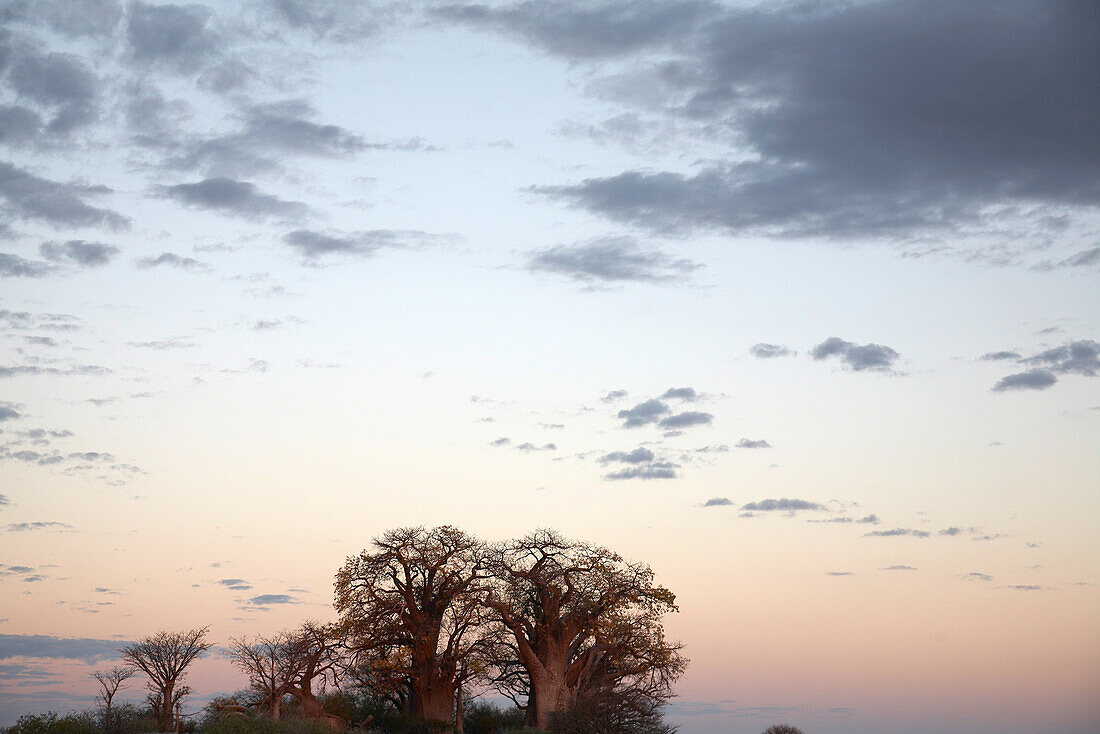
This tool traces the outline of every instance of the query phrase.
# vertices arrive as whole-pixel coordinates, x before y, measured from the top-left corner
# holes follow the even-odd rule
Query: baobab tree
[[[297,700],[302,714],[310,718],[319,718],[325,716],[316,693],[323,693],[328,685],[337,685],[346,643],[344,630],[340,626],[307,621],[288,635],[287,642],[290,657],[295,663],[292,667],[294,671],[287,691]]]
[[[92,677],[99,683],[100,689],[97,696],[104,704],[104,731],[110,732],[113,724],[112,709],[112,703],[115,696],[125,682],[136,674],[135,668],[128,666],[116,666],[108,670],[92,672]]]
[[[362,662],[374,657],[385,660],[390,678],[396,676],[407,681],[410,713],[418,720],[440,722],[446,732],[451,732],[457,691],[464,680],[463,661],[469,660],[479,645],[484,613],[478,602],[485,579],[478,562],[482,555],[482,543],[454,527],[444,526],[429,530],[419,527],[391,530],[373,541],[373,548],[348,559],[335,578],[335,606],[350,636],[349,644]]]
[[[149,692],[147,699],[153,709],[159,731],[166,732],[172,728],[175,718],[176,707],[192,690],[181,682],[188,666],[213,645],[204,639],[210,627],[203,627],[194,630],[179,632],[159,632],[120,650],[124,662],[144,672],[149,678],[147,685]]]
[[[503,667],[513,691],[527,685],[527,724],[547,729],[554,715],[566,711],[586,695],[630,687],[636,695],[652,697],[668,696],[672,682],[682,673],[687,663],[679,654],[679,646],[666,643],[660,621],[661,615],[676,611],[675,597],[668,589],[655,585],[653,572],[646,564],[625,562],[619,555],[599,546],[567,540],[552,530],[539,530],[519,540],[489,547],[484,562],[495,582],[482,601],[509,632],[516,659]],[[516,672],[521,666],[527,680],[517,681]]]
[[[300,671],[301,663],[293,653],[288,632],[281,632],[271,636],[260,636],[251,641],[245,638],[231,639],[230,658],[234,665],[248,676],[250,688],[259,695],[259,700],[252,704],[265,708],[272,721],[279,721],[282,699],[289,691]]]

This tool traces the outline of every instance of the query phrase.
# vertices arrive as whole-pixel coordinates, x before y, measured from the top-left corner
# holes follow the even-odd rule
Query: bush
[[[101,719],[96,713],[91,711],[75,712],[60,716],[56,712],[50,711],[44,714],[27,714],[20,717],[16,724],[6,729],[7,734],[101,734]]]
[[[526,734],[538,734],[535,730],[523,728],[524,718],[524,711],[514,707],[503,709],[483,701],[466,702],[463,715],[463,726],[465,734],[505,734],[509,732],[522,732]]]
[[[787,724],[778,724],[768,727],[762,734],[804,734],[800,728]]]

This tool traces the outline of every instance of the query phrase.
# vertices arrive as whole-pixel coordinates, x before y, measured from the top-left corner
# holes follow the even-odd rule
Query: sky
[[[1100,729],[1100,110],[1100,6],[1090,0],[892,0],[744,3],[674,0],[374,3],[277,0],[182,5],[106,0],[4,0],[0,14],[0,726],[29,711],[91,707],[94,670],[116,664],[119,645],[160,630],[209,626],[215,643],[332,618],[332,577],[345,560],[392,527],[451,524],[494,542],[547,526],[649,564],[680,606],[665,627],[691,661],[668,715],[684,734],[752,734],[783,720],[814,734],[1090,734]],[[217,653],[195,665],[191,708],[246,681]],[[122,698],[143,698],[135,681]]]

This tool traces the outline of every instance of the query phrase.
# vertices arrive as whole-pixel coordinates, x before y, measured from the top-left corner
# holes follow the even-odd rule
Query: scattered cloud
[[[276,196],[260,192],[254,184],[225,177],[212,177],[193,183],[157,187],[161,197],[173,199],[187,206],[217,211],[224,214],[252,219],[275,217],[283,219],[298,219],[309,213],[309,208],[302,202],[283,200]]]
[[[824,505],[800,499],[781,498],[783,499],[767,499],[756,502],[750,502],[743,505],[740,510],[752,512],[768,512],[777,511],[793,513],[799,511],[822,511],[827,509]]]
[[[665,461],[656,461],[648,463],[629,467],[604,475],[605,480],[616,480],[639,479],[645,480],[656,479],[672,479],[677,477],[676,469],[678,465]]]
[[[682,387],[678,388],[670,388],[658,398],[663,400],[674,399],[678,399],[687,402],[693,402],[700,398],[697,392],[691,387]]]
[[[650,399],[639,403],[629,409],[619,411],[617,417],[624,421],[622,427],[627,428],[639,427],[655,423],[664,415],[670,413],[669,406],[658,399]]]
[[[555,273],[581,282],[664,282],[681,280],[688,274],[702,266],[684,258],[678,258],[661,251],[641,249],[630,237],[599,239],[584,245],[558,246],[528,252],[526,268],[531,271]]]
[[[287,604],[291,604],[298,603],[294,596],[283,594],[263,594],[249,598],[248,603],[255,606],[261,606]]]
[[[390,230],[384,229],[345,233],[322,232],[308,229],[299,229],[284,235],[283,241],[295,250],[307,261],[315,261],[322,257],[330,255],[351,255],[359,257],[369,257],[384,249],[403,249],[432,240],[434,236],[426,232],[411,230]]]
[[[116,247],[101,243],[82,240],[71,240],[63,243],[55,242],[46,242],[41,244],[39,248],[40,255],[51,262],[60,263],[71,263],[83,267],[95,267],[106,265],[120,250]]]
[[[204,272],[210,270],[210,266],[207,264],[186,256],[181,256],[171,252],[164,252],[154,257],[140,258],[136,263],[139,268],[146,269],[162,266],[169,266],[184,270],[195,272]]]
[[[767,343],[757,343],[750,348],[750,353],[757,358],[767,359],[791,356],[798,353],[785,346]]]
[[[710,425],[713,419],[713,415],[709,413],[697,411],[687,411],[665,417],[658,421],[657,425],[662,428],[671,429],[678,429],[701,425]]]
[[[978,572],[969,572],[963,576],[964,579],[974,581],[979,581],[988,582],[993,580],[993,577],[987,574]]]
[[[605,455],[598,459],[598,463],[605,464],[611,462],[618,462],[632,464],[639,464],[652,462],[655,457],[654,453],[649,449],[644,447],[639,447],[629,452],[613,452]]]
[[[607,393],[600,401],[606,403],[611,403],[624,398],[629,394],[624,390],[612,390]]]
[[[1019,353],[1012,351],[998,351],[984,354],[979,359],[983,361],[997,361],[1019,359],[1022,357]]]
[[[4,526],[5,532],[22,532],[44,530],[74,530],[73,526],[65,523],[54,521],[36,521],[34,522],[27,522],[11,523]]]
[[[703,507],[732,506],[734,503],[726,497],[715,497],[707,500],[703,505]]]
[[[818,361],[836,356],[851,369],[855,371],[871,370],[876,371],[891,372],[894,363],[900,356],[895,350],[887,346],[875,344],[858,345],[841,339],[837,337],[831,337],[815,346],[811,352],[813,359]]]
[[[517,445],[515,448],[520,451],[527,452],[549,451],[553,451],[557,450],[557,446],[553,443],[547,443],[540,446],[527,442]]]
[[[924,538],[930,536],[930,532],[907,528],[895,528],[888,530],[873,531],[865,533],[865,537],[889,537],[908,536]]]
[[[1027,371],[1008,375],[997,381],[991,391],[998,392],[1024,390],[1042,390],[1053,386],[1057,381],[1056,375],[1046,369],[1036,368]]]
[[[757,449],[762,448],[772,448],[768,441],[761,439],[754,440],[745,438],[742,438],[734,445],[739,448]]]
[[[110,189],[105,186],[58,182],[38,177],[9,163],[0,162],[0,198],[7,213],[18,218],[41,221],[56,227],[104,226],[110,229],[124,229],[130,226],[130,219],[111,210],[97,208],[86,203],[85,199],[110,193]]]
[[[905,565],[899,564],[885,567],[881,570],[894,571],[912,571],[917,570],[916,567]]]

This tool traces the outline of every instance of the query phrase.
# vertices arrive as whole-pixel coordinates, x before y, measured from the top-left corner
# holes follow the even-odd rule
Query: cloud
[[[95,267],[106,265],[120,250],[116,247],[100,243],[81,240],[71,240],[63,243],[53,242],[42,243],[39,248],[40,255],[50,261],[55,262],[69,262],[84,267]]]
[[[766,359],[790,356],[797,353],[785,346],[766,343],[757,343],[750,348],[750,353],[757,358]]]
[[[911,566],[905,565],[893,565],[888,567],[885,567],[881,570],[894,571],[908,571],[917,570],[916,568]]]
[[[375,33],[390,21],[389,14],[377,5],[368,3],[349,3],[344,0],[278,0],[263,5],[263,10],[269,18],[291,29],[307,31],[317,40],[330,40],[338,42],[358,42]]]
[[[89,638],[68,638],[42,635],[0,634],[0,659],[19,657],[67,659],[78,660],[91,664],[119,657],[119,648],[129,643],[124,641]]]
[[[617,480],[640,479],[644,480],[657,479],[672,479],[677,477],[676,469],[678,465],[665,461],[655,461],[650,463],[629,467],[604,475],[605,480]]]
[[[597,59],[617,56],[674,42],[712,16],[712,4],[707,2],[670,2],[666,1],[603,3],[590,6],[561,3],[546,3],[529,0],[511,5],[495,7],[479,4],[451,4],[432,9],[432,15],[446,22],[457,22],[506,33],[535,44],[554,54],[573,59]]]
[[[678,399],[687,402],[693,402],[700,397],[692,387],[682,387],[680,388],[670,388],[658,398],[663,399]]]
[[[203,272],[211,270],[209,265],[189,257],[181,256],[171,252],[162,252],[159,256],[143,258],[136,261],[137,268],[148,269],[165,265],[193,272]]]
[[[556,273],[581,282],[662,282],[680,280],[687,274],[702,266],[684,258],[676,258],[657,250],[642,250],[631,238],[602,238],[585,245],[567,246],[557,246],[529,252],[526,267],[529,271]]]
[[[511,443],[511,439],[506,437],[500,437],[490,442],[490,445],[497,447],[502,447],[507,445]]]
[[[528,452],[547,451],[552,451],[557,450],[557,446],[553,443],[547,443],[540,446],[527,442],[517,445],[515,448],[520,451]]]
[[[601,402],[608,403],[614,402],[620,399],[627,397],[628,393],[624,390],[611,390],[601,400]]]
[[[1048,271],[1057,268],[1089,267],[1091,266],[1100,265],[1100,246],[1081,251],[1069,257],[1057,262],[1053,262],[1046,260],[1036,264],[1032,269],[1040,271]]]
[[[700,3],[660,4],[678,9],[677,19],[658,31],[640,20],[623,28],[623,40],[591,17],[651,18],[634,3],[611,3],[598,10],[561,5],[545,12],[539,3],[522,3],[494,10],[475,5],[443,9],[449,18],[515,35],[572,61],[633,53],[621,71],[599,81],[596,93],[625,105],[664,116],[728,146],[726,154],[687,171],[635,170],[537,190],[604,216],[656,230],[720,229],[732,234],[823,235],[837,237],[896,235],[957,228],[980,219],[991,207],[1034,203],[1058,206],[1099,204],[1100,132],[1076,121],[1100,118],[1100,70],[1080,60],[1095,58],[1096,4],[1087,2],[1013,2],[996,6],[945,0],[837,4],[823,6],[788,3],[726,8]]]
[[[42,118],[33,110],[19,105],[0,105],[0,144],[15,145],[21,144],[32,140],[38,136],[43,124]]]
[[[745,438],[741,438],[735,446],[739,448],[757,449],[760,448],[771,448],[771,445],[764,439],[753,440]]]
[[[629,452],[613,452],[605,455],[598,459],[599,463],[603,464],[611,462],[618,462],[632,464],[648,463],[653,461],[655,457],[654,453],[650,450],[644,447],[639,447]]]
[[[200,169],[219,175],[231,176],[266,172],[281,169],[280,160],[292,155],[332,158],[344,158],[366,149],[388,149],[415,150],[426,147],[422,141],[404,141],[397,143],[367,143],[362,137],[336,125],[313,122],[315,112],[308,102],[300,99],[247,106],[241,114],[243,124],[239,131],[228,134],[184,140],[177,145],[177,149],[162,164],[163,168],[185,171]],[[235,79],[245,72],[233,67]]]
[[[21,532],[41,530],[73,530],[73,526],[65,523],[53,521],[37,521],[33,522],[10,523],[3,527],[6,532]]]
[[[657,399],[650,399],[637,404],[632,408],[619,411],[617,417],[624,421],[623,428],[633,428],[655,423],[664,415],[668,414],[670,410],[666,404]]]
[[[940,530],[938,534],[942,536],[956,536],[962,533],[963,531],[961,528],[952,526],[944,529]]]
[[[710,425],[713,419],[713,415],[709,413],[697,411],[686,411],[666,417],[657,422],[660,428],[675,429],[690,427],[700,425]]]
[[[731,506],[735,504],[726,497],[716,497],[708,499],[702,507]]]
[[[109,210],[92,207],[85,202],[86,198],[109,193],[110,189],[104,186],[93,186],[71,183],[63,183],[35,176],[6,162],[0,162],[0,197],[8,214],[20,218],[41,221],[56,227],[103,226],[113,229],[124,229],[130,226],[129,218]]]
[[[1036,368],[1024,372],[1008,375],[1000,379],[991,389],[995,392],[1001,392],[1013,390],[1042,390],[1053,386],[1057,381],[1057,377],[1047,369]]]
[[[4,507],[9,506],[11,502],[8,496],[4,494],[0,494],[0,507]]]
[[[6,253],[0,253],[0,277],[28,277],[33,278],[42,277],[52,272],[54,268],[49,264],[25,259],[17,255]]]
[[[830,572],[826,572],[826,575],[831,576],[850,576],[855,575],[851,572],[828,571]]]
[[[1074,373],[1090,377],[1094,377],[1100,369],[1100,343],[1092,340],[1080,340],[1066,343],[1058,347],[1050,349],[1028,358],[1020,360],[1024,363],[1041,365],[1047,369],[1060,373]]]
[[[837,337],[831,337],[814,347],[811,353],[812,358],[818,361],[837,356],[854,371],[872,370],[888,372],[892,370],[892,365],[900,356],[895,350],[887,346],[875,344],[858,345],[841,339]]]
[[[1011,590],[1022,591],[1041,591],[1043,587],[1035,585],[1011,585],[1003,587]]]
[[[1022,356],[1018,353],[1013,351],[1000,351],[983,354],[979,359],[983,361],[996,361],[1018,359]]]
[[[188,206],[217,211],[224,214],[252,219],[261,219],[269,217],[278,217],[286,219],[296,219],[308,214],[309,208],[302,202],[283,200],[273,195],[261,193],[254,184],[225,177],[205,178],[195,183],[156,187],[162,197],[174,199]]]
[[[262,594],[251,598],[247,601],[250,605],[261,606],[283,604],[291,604],[298,603],[294,596],[283,594]]]
[[[744,511],[757,512],[769,512],[773,511],[794,512],[807,510],[812,511],[824,511],[826,507],[817,503],[799,499],[781,498],[783,499],[767,499],[756,502],[750,502],[743,505],[740,509]]]
[[[42,56],[26,51],[17,54],[8,72],[8,82],[21,99],[29,100],[44,108],[57,111],[45,128],[51,133],[66,134],[94,120],[97,79],[90,69],[76,56],[63,53],[52,53]],[[31,122],[24,113],[21,120],[15,120],[17,125],[28,126]],[[21,113],[15,112],[18,119]]]
[[[887,537],[910,536],[923,538],[931,536],[929,532],[908,528],[896,528],[888,530],[874,531],[863,534],[867,537]]]
[[[292,247],[305,259],[314,260],[327,255],[352,255],[360,257],[369,257],[384,249],[405,249],[414,244],[432,239],[433,235],[425,232],[410,230],[372,230],[340,234],[303,229],[299,229],[284,235],[283,241]]]
[[[217,39],[207,26],[214,13],[209,9],[198,5],[153,5],[134,0],[130,3],[127,27],[127,36],[134,59],[145,64],[152,63],[165,65],[180,72],[192,72],[202,66],[214,53],[217,47]]]
[[[979,581],[988,582],[993,580],[992,576],[983,573],[975,572],[972,572],[965,574],[963,578],[974,581]]]

